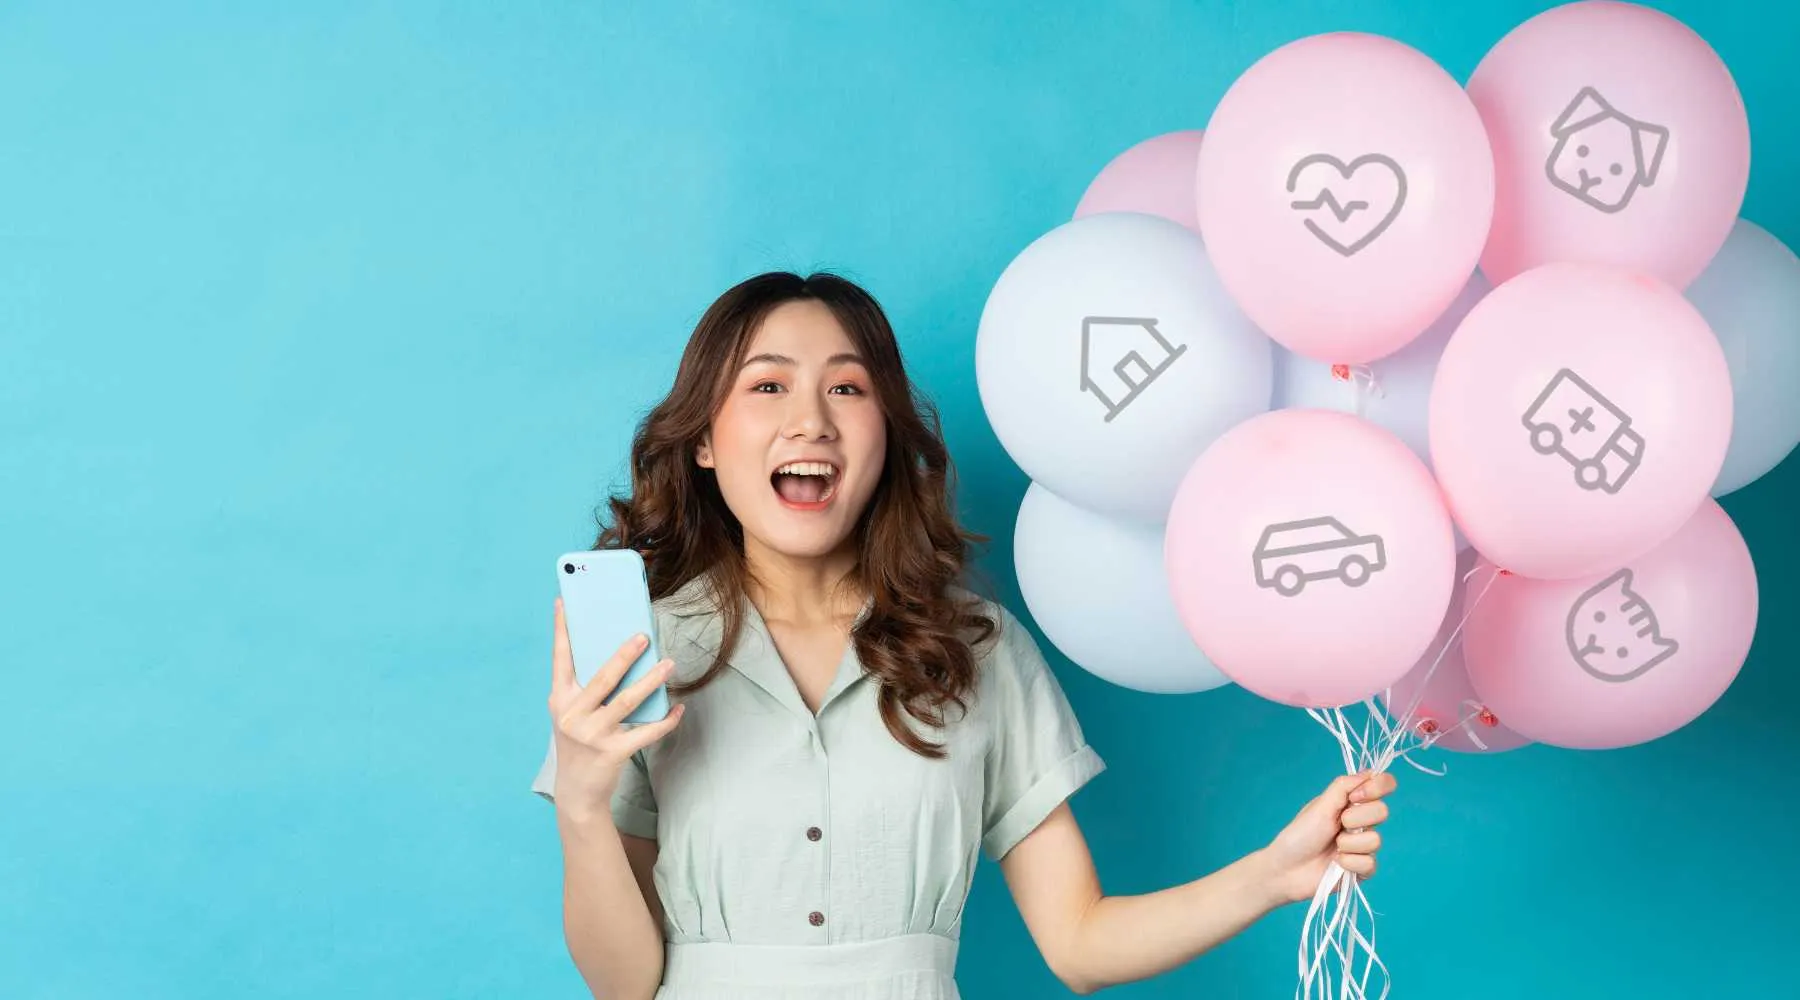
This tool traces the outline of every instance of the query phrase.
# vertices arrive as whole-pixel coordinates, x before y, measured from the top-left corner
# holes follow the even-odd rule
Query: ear
[[[1639,174],[1642,184],[1647,186],[1653,184],[1659,171],[1670,130],[1662,126],[1637,123],[1632,128],[1637,149]]]
[[[695,462],[700,468],[714,469],[714,460],[709,440],[704,438],[695,448]]]
[[[1573,132],[1613,114],[1613,109],[1592,86],[1584,86],[1551,125],[1550,132],[1553,137],[1560,138],[1567,133]]]

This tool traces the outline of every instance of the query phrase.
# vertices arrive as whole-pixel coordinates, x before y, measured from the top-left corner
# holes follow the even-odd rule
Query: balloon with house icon
[[[1730,72],[1715,51],[1694,30],[1667,14],[1638,4],[1582,0],[1550,9],[1518,25],[1489,50],[1472,74],[1466,88],[1494,142],[1497,204],[1481,270],[1497,284],[1542,263],[1565,261],[1616,264],[1649,274],[1681,289],[1699,275],[1730,234],[1744,199],[1749,173],[1750,139],[1746,109]]]
[[[1270,407],[1274,345],[1245,317],[1218,283],[1198,234],[1164,217],[1132,212],[1104,212],[1068,221],[1028,245],[1005,269],[988,298],[977,333],[976,374],[981,400],[1000,444],[1031,479],[1070,503],[1111,517],[1160,524],[1185,470],[1210,443],[1231,426]]]

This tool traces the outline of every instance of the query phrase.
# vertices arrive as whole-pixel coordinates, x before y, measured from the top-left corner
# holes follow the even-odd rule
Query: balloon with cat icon
[[[1478,603],[1468,596],[1464,648],[1470,681],[1481,700],[1518,733],[1543,744],[1576,749],[1611,749],[1639,744],[1668,734],[1695,720],[1716,702],[1737,676],[1749,651],[1758,615],[1758,584],[1750,552],[1736,526],[1717,502],[1707,498],[1682,528],[1660,546],[1626,564],[1581,578],[1552,580],[1501,574]],[[1476,581],[1497,571],[1485,558],[1476,569]]]

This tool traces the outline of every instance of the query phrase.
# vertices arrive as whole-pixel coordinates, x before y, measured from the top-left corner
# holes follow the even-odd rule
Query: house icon
[[[1160,331],[1154,318],[1092,316],[1083,319],[1081,338],[1081,389],[1094,395],[1106,409],[1105,421],[1110,422],[1185,351],[1185,345],[1173,345]]]

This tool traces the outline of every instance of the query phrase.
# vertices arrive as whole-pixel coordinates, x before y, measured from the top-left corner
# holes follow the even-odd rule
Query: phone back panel
[[[585,686],[626,640],[639,632],[649,637],[651,643],[627,671],[619,687],[626,687],[640,678],[662,658],[642,557],[631,549],[572,552],[559,557],[556,568],[564,607],[564,616],[578,681]],[[624,720],[632,724],[659,721],[671,710],[666,689],[660,686]],[[605,699],[610,702],[617,688]]]

